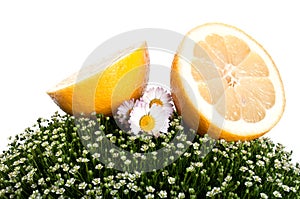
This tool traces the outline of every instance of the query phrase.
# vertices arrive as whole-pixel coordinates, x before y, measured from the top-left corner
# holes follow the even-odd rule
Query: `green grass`
[[[94,119],[84,118],[76,118],[72,116],[55,114],[49,119],[39,119],[35,125],[10,140],[9,149],[3,152],[0,157],[0,198],[102,198],[170,198],[274,198],[278,197],[287,198],[300,198],[299,186],[300,182],[300,165],[291,163],[291,152],[287,152],[281,144],[274,144],[269,138],[260,138],[252,141],[238,142],[227,142],[223,140],[214,140],[206,136],[202,137],[195,135],[194,131],[184,128],[181,124],[181,118],[176,115],[171,118],[169,132],[161,137],[157,138],[142,135],[138,136],[131,136],[119,129],[112,118],[108,118],[101,115],[93,115]],[[118,151],[109,149],[110,143],[123,150]],[[136,158],[130,159],[125,153],[132,154]],[[145,172],[150,168],[159,168],[150,172]],[[175,154],[166,157],[171,151]],[[155,152],[161,150],[161,155]],[[104,165],[101,160],[107,160]],[[116,165],[120,169],[115,169]]]

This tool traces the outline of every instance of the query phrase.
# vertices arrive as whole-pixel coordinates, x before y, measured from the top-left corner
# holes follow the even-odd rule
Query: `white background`
[[[232,1],[228,0],[214,1],[181,1],[177,3],[173,1],[108,1],[104,3],[98,1],[33,1],[29,0],[23,1],[17,1],[0,2],[0,137],[0,150],[4,150],[8,142],[7,138],[21,132],[27,127],[32,126],[39,117],[49,118],[58,108],[47,95],[46,91],[61,80],[79,69],[89,54],[104,41],[120,33],[140,28],[162,28],[171,30],[184,34],[196,26],[209,22],[223,22],[239,27],[262,44],[272,57],[280,72],[285,88],[287,102],[284,114],[280,121],[266,136],[270,137],[274,142],[279,142],[286,146],[288,150],[293,150],[294,161],[300,162],[299,123],[300,99],[299,94],[300,77],[298,72],[300,56],[300,35],[299,22],[300,14],[297,1]]]

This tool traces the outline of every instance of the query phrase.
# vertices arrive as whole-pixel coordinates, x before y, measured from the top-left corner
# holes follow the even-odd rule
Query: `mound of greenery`
[[[24,133],[18,135],[11,139],[9,149],[3,152],[0,157],[0,198],[207,198],[300,198],[300,167],[291,163],[291,152],[286,152],[281,144],[274,144],[269,138],[260,138],[252,141],[238,142],[227,142],[223,140],[213,140],[207,136],[201,137],[190,130],[186,130],[181,124],[181,118],[176,115],[170,120],[169,132],[158,138],[142,135],[132,136],[119,129],[113,119],[99,115],[92,115],[92,119],[83,117],[78,118],[68,115],[60,115],[56,113],[49,119],[39,119],[33,127],[26,129]],[[142,171],[148,165],[137,165],[130,167],[135,164],[134,160],[152,158],[149,162],[156,164],[162,161],[156,161],[160,156],[155,157],[157,149],[167,153],[173,150],[175,155],[166,158],[164,167],[151,171]],[[123,153],[108,149],[103,140],[107,140],[122,150],[135,155],[137,159],[130,159]],[[114,169],[116,160],[121,164],[123,169]],[[128,169],[137,166],[141,169],[132,172]],[[105,158],[111,162],[102,163],[101,158]]]

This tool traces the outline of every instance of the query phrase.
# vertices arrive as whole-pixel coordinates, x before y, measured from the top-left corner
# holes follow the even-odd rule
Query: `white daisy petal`
[[[153,133],[161,132],[166,133],[168,129],[169,125],[168,118],[169,118],[169,114],[163,108],[163,107],[156,105],[155,105],[151,107],[150,111],[150,115],[152,115],[156,120],[156,128],[157,129],[153,130]]]
[[[167,133],[168,132],[169,124],[169,119],[167,118],[164,122],[163,126],[160,131],[163,133]]]
[[[170,116],[173,112],[173,106],[171,102],[171,96],[167,91],[160,87],[156,87],[158,88],[151,88],[146,91],[142,98],[143,100],[144,101],[149,104],[149,108],[150,107],[155,104],[163,107],[168,114]]]
[[[130,114],[133,108],[135,103],[134,100],[135,99],[130,99],[132,100],[125,101],[118,107],[116,117],[123,126],[124,124],[127,128],[129,126],[128,122]]]
[[[143,116],[147,114],[147,104],[145,102],[141,101],[137,101],[134,106],[130,114],[130,118],[129,121],[131,132],[136,135],[137,134],[143,130],[140,127],[140,120]]]
[[[165,93],[164,94],[164,89],[160,87],[157,87],[155,91],[155,95],[156,97],[161,99]]]
[[[143,95],[142,98],[143,102],[144,100],[147,104],[148,103],[153,99],[156,97],[155,96],[154,89],[156,88],[151,88],[147,90],[146,91]]]

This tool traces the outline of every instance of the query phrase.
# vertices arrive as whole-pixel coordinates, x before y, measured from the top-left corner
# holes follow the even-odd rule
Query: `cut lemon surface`
[[[48,94],[61,109],[67,113],[73,115],[84,113],[85,114],[89,114],[95,112],[107,115],[111,115],[122,102],[134,98],[139,98],[142,94],[148,80],[149,72],[149,59],[147,46],[145,42],[143,42],[115,54],[99,63],[84,67],[78,72],[65,79],[47,92]]]
[[[284,90],[280,75],[275,65],[270,56],[263,47],[248,35],[235,27],[224,24],[216,23],[209,23],[195,28],[186,35],[178,49],[173,61],[171,73],[171,84],[172,94],[177,110],[182,114],[184,121],[192,128],[198,129],[198,133],[202,134],[209,133],[212,137],[219,138],[223,138],[229,141],[244,140],[249,140],[257,138],[269,131],[279,120],[283,113],[285,105],[285,99]]]

